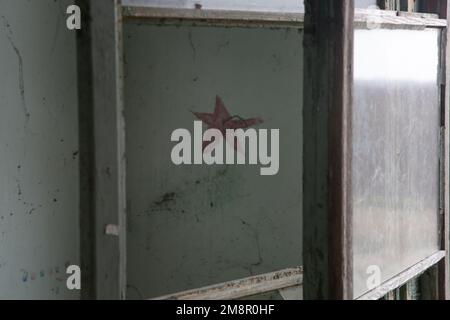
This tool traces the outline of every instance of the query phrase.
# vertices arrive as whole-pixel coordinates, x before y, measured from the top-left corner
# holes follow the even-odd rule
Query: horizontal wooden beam
[[[164,296],[156,298],[155,300],[224,300],[237,299],[270,292],[281,289],[302,285],[303,279],[303,271],[302,267],[297,267],[265,274],[227,282],[198,289],[190,290],[174,294]]]
[[[92,74],[94,137],[94,175],[95,245],[96,259],[95,263],[96,271],[95,277],[96,283],[95,291],[97,299],[125,299],[126,292],[126,201],[125,127],[123,93],[122,17],[122,12],[119,0],[90,1],[92,53]]]
[[[438,15],[423,13],[413,13],[403,12],[387,11],[365,10],[360,10],[355,13],[355,28],[370,28],[401,29],[407,29],[422,30],[426,28],[446,28],[447,22],[443,19],[439,19]]]
[[[157,24],[180,24],[187,23],[198,25],[248,27],[278,27],[303,29],[304,25],[304,14],[292,12],[264,12],[252,11],[188,9],[158,8],[151,7],[123,6],[123,14],[125,21],[131,22],[134,21]],[[355,11],[355,27],[359,28],[370,27],[375,21],[380,28],[397,29],[423,29],[427,27],[438,27],[442,28],[446,27],[446,21],[440,18],[435,14],[425,14],[378,10],[371,10],[359,9]]]
[[[237,26],[278,26],[287,27],[292,26],[297,28],[303,26],[304,17],[304,13],[279,13],[267,12],[227,10],[210,10],[161,8],[147,7],[125,6],[123,9],[123,16],[127,21],[134,20],[142,21],[155,20],[159,23],[188,22],[202,23],[212,25]]]

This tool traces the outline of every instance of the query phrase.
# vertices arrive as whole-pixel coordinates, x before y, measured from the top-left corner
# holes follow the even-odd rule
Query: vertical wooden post
[[[389,1],[387,0],[377,0],[377,4],[380,9],[385,10],[389,10]]]
[[[415,10],[416,4],[416,0],[401,0],[400,3],[400,7],[398,8],[397,9],[404,12],[414,12]]]
[[[399,288],[399,295],[401,300],[412,300],[411,290],[410,285],[410,283],[406,283],[406,284]]]
[[[450,87],[449,83],[450,77],[450,61],[449,57],[450,51],[450,9],[449,0],[441,1],[439,9],[441,18],[447,18],[447,27],[443,38],[443,52],[441,62],[444,66],[443,70],[445,74],[441,86],[443,101],[441,101],[442,109],[442,123],[444,131],[443,156],[441,163],[443,170],[441,187],[443,192],[442,202],[441,206],[443,210],[442,215],[443,215],[441,231],[441,249],[446,251],[446,256],[438,265],[438,293],[439,299],[444,300],[450,299],[449,282],[449,274],[450,270],[449,259],[450,259],[449,252],[449,199],[450,195],[449,180],[449,167],[450,155],[449,150],[450,146],[449,131],[449,115],[450,93]]]
[[[419,278],[420,286],[421,300],[439,300],[438,279],[438,264],[429,269]]]
[[[400,10],[400,0],[377,0],[377,5],[381,8],[379,9],[387,10],[396,11]]]
[[[448,20],[447,28],[443,30],[443,34],[441,38],[441,110],[442,139],[441,172],[441,201],[440,205],[441,209],[441,228],[440,232],[441,240],[441,250],[446,251],[446,256],[438,263],[437,268],[427,271],[421,280],[422,293],[423,299],[430,299],[437,298],[441,300],[446,300],[450,299],[449,282],[449,274],[450,270],[449,259],[449,199],[450,195],[449,182],[449,167],[450,155],[449,150],[450,146],[449,131],[449,117],[450,85],[448,84],[450,77],[450,63],[449,59],[450,47],[450,33],[448,32],[450,25]],[[428,0],[421,3],[421,9],[423,12],[439,14],[440,18],[443,19],[450,17],[450,9],[449,0]]]
[[[415,2],[417,1],[413,0],[407,0],[408,4],[407,2],[407,11],[410,12],[414,12],[415,10]]]
[[[447,0],[420,0],[420,4],[419,7],[421,12],[439,14],[440,17],[444,19],[447,17]]]
[[[414,12],[416,7],[416,0],[377,0],[377,4],[380,8],[381,9],[386,10],[397,11]]]
[[[400,5],[400,10],[406,12],[414,12],[415,10],[416,4],[416,0],[401,0]]]
[[[80,192],[79,206],[80,218],[80,253],[81,283],[81,299],[86,300],[95,299],[96,295],[95,290],[95,262],[96,258],[95,251],[95,208],[94,195],[95,186],[94,173],[94,144],[93,105],[92,50],[90,16],[90,7],[89,0],[77,0],[76,4],[81,8],[81,30],[77,30],[77,65],[78,87],[78,112],[79,134]]]
[[[353,42],[354,0],[323,0],[305,0],[304,59],[304,201],[303,207],[304,221],[304,239],[303,252],[305,272],[304,277],[304,299],[353,299],[352,260],[352,228],[351,187],[351,132],[353,77]]]
[[[96,255],[96,294],[98,299],[125,299],[126,275],[125,208],[126,204],[125,191],[125,130],[123,97],[122,54],[122,17],[120,0],[102,0],[100,1],[90,1],[92,24],[91,22],[93,82],[94,129],[95,147],[95,233]]]

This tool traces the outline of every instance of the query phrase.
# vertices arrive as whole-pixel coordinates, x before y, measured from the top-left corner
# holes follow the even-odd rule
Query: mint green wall
[[[78,189],[78,159],[76,49],[75,33],[66,29],[66,8],[72,1],[60,0],[56,1],[48,0],[31,1],[19,0],[0,0],[0,181],[0,299],[19,298],[28,299],[77,298],[79,294],[66,290],[65,264],[79,264]]]

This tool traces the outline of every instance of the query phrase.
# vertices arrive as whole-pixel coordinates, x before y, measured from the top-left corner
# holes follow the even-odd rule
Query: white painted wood
[[[196,9],[169,8],[134,6],[124,6],[123,11],[124,17],[129,20],[145,20],[149,22],[164,19],[164,23],[188,21],[210,25],[256,26],[258,27],[267,26],[288,27],[303,28],[304,18],[304,14],[297,12],[275,12],[253,11]],[[426,14],[420,14],[392,11],[364,9],[357,9],[355,12],[355,23],[357,27],[373,26],[375,21],[379,27],[386,28],[398,28],[421,29],[428,27],[438,27],[442,28],[446,27],[446,19],[439,19],[436,15]]]
[[[300,266],[296,268],[293,268],[251,277],[196,289],[170,295],[164,296],[154,299],[155,300],[226,300],[243,298],[255,295],[269,292],[285,288],[288,288],[301,285],[303,280],[303,270]]]
[[[446,253],[445,251],[440,251],[435,254],[425,259],[413,266],[407,269],[398,275],[387,281],[382,284],[378,287],[357,298],[357,300],[377,300],[381,298],[390,292],[398,288],[405,284],[414,278],[420,275],[426,271],[430,268],[438,263],[445,257]]]

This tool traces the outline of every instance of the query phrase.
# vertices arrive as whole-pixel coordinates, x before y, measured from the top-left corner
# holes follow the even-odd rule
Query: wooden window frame
[[[126,291],[126,199],[125,128],[123,94],[123,52],[122,31],[124,21],[137,20],[152,23],[166,23],[220,26],[302,28],[305,34],[305,86],[304,91],[305,135],[305,167],[304,190],[307,194],[304,204],[304,267],[303,282],[305,299],[353,299],[352,286],[352,215],[350,203],[351,186],[351,116],[353,85],[353,28],[359,24],[364,24],[373,12],[354,11],[354,0],[328,1],[305,0],[305,14],[185,9],[168,9],[141,7],[122,7],[120,0],[89,1],[89,18],[85,19],[89,32],[80,35],[78,51],[91,62],[79,61],[79,76],[91,83],[90,96],[80,108],[80,122],[89,132],[85,135],[80,134],[81,144],[88,145],[80,156],[87,161],[81,170],[94,181],[87,179],[81,186],[95,186],[81,190],[81,199],[86,199],[91,204],[83,207],[80,222],[93,221],[94,227],[90,229],[82,226],[81,243],[81,261],[89,270],[82,280],[91,288],[85,298],[112,299],[125,299]],[[400,274],[400,280],[391,279],[364,298],[374,297],[397,288],[412,278],[436,266],[437,270],[428,282],[430,296],[448,299],[449,244],[448,239],[449,181],[448,176],[449,164],[448,103],[450,96],[447,82],[450,65],[446,63],[441,85],[444,135],[441,204],[442,210],[441,251]],[[447,27],[435,16],[411,15],[385,12],[381,14],[381,26],[405,28]],[[441,54],[445,62],[448,50],[446,45]],[[447,28],[444,33],[445,43],[449,44]],[[333,61],[327,61],[330,54],[337,58]],[[94,119],[90,125],[88,120],[91,115]],[[85,0],[77,1],[86,4]]]

